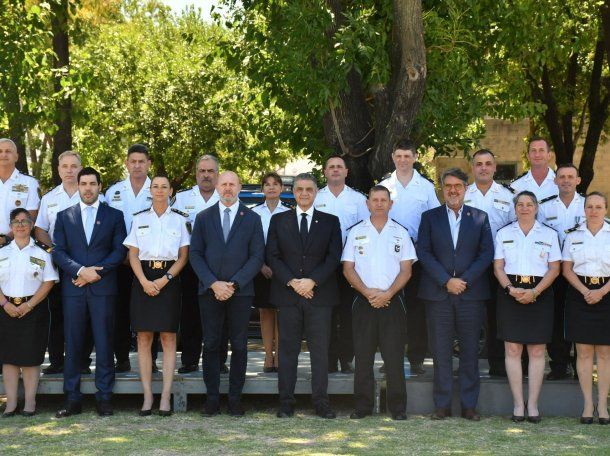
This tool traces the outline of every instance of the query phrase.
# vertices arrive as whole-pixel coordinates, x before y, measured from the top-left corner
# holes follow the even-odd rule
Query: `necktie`
[[[303,244],[305,244],[307,237],[308,233],[307,214],[302,212],[301,216],[300,229],[300,234]]]
[[[222,230],[223,228],[223,234],[225,242],[227,241],[229,235],[230,229],[230,208],[225,208],[224,212]]]
[[[87,243],[89,244],[91,237],[94,225],[94,207],[89,205],[86,209],[86,214],[85,231]]]

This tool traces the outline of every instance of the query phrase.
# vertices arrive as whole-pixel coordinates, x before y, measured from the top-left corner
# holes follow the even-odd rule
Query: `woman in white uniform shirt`
[[[496,237],[494,263],[494,271],[499,283],[497,306],[497,337],[505,342],[505,364],[514,403],[512,421],[521,422],[525,420],[525,410],[523,394],[521,356],[525,345],[529,356],[528,375],[528,386],[527,421],[537,424],[541,420],[538,408],[538,400],[543,379],[545,364],[545,346],[552,340],[554,305],[551,284],[559,274],[561,255],[557,233],[552,229],[537,221],[538,202],[533,192],[522,191],[514,199],[516,221],[498,230]]]
[[[607,210],[607,198],[599,192],[592,192],[585,198],[585,210],[586,222],[567,234],[563,250],[563,274],[570,285],[566,300],[565,329],[565,339],[576,343],[577,357],[577,372],[584,400],[584,406],[580,421],[584,424],[592,424],[594,411],[592,389],[593,357],[597,357],[598,387],[598,397],[597,408],[599,424],[607,425],[610,421],[607,405],[607,400],[610,387],[610,295],[610,225],[603,220]]]
[[[255,293],[254,306],[259,308],[262,340],[265,352],[265,359],[263,369],[264,373],[277,372],[278,362],[278,334],[277,313],[275,308],[270,302],[270,288],[272,272],[268,265],[264,264],[260,272],[254,279]],[[276,173],[271,172],[264,175],[262,179],[262,191],[265,197],[265,201],[252,208],[261,218],[266,242],[269,225],[272,215],[286,211],[291,209],[280,202],[280,196],[283,189],[283,184],[280,176]]]
[[[47,296],[54,284],[60,278],[53,266],[49,248],[35,241],[30,235],[33,223],[29,212],[21,207],[10,212],[10,226],[15,239],[0,249],[0,346],[0,361],[3,365],[3,379],[7,402],[3,417],[14,417],[17,406],[19,375],[22,374],[25,392],[25,404],[21,414],[25,416],[31,416],[35,414],[36,403],[35,399],[40,373],[40,366],[44,360],[49,326],[49,312]]]
[[[159,411],[160,416],[170,416],[170,398],[176,358],[176,339],[180,318],[180,284],[175,278],[184,267],[188,259],[188,248],[190,237],[187,226],[188,215],[170,207],[169,201],[172,191],[169,179],[163,176],[156,176],[151,181],[150,191],[153,201],[152,207],[134,215],[131,231],[123,244],[129,248],[129,260],[135,276],[132,287],[130,315],[132,329],[138,333],[138,356],[140,375],[144,392],[144,402],[139,416],[150,416],[153,401],[152,386],[152,367],[151,346],[155,332],[160,332],[160,337],[163,348],[163,387]]]

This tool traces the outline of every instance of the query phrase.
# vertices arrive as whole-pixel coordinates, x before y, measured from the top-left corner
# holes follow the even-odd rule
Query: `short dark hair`
[[[317,180],[316,180],[315,176],[311,173],[301,173],[296,176],[295,177],[293,183],[293,189],[296,185],[297,181],[302,180],[308,180],[314,183],[315,187],[318,188]]]
[[[281,185],[283,185],[283,182],[281,178],[278,173],[274,172],[268,172],[263,175],[263,176],[261,180],[261,186],[262,188],[267,180],[268,179],[272,179],[274,180]]]
[[[455,168],[450,168],[444,171],[441,176],[440,181],[441,186],[444,185],[445,178],[451,176],[459,179],[463,181],[464,184],[467,188],[468,184],[468,175],[463,171],[459,168],[453,167]]]
[[[413,155],[417,155],[417,147],[415,143],[411,140],[407,138],[402,138],[397,141],[394,145],[393,149],[393,153],[397,150],[407,150],[412,151]]]
[[[538,141],[544,141],[547,147],[547,151],[551,152],[550,151],[550,146],[548,141],[544,138],[540,136],[534,136],[529,139],[527,148],[529,152],[529,149],[532,143]]]
[[[382,191],[386,192],[388,196],[388,197],[391,201],[391,194],[388,188],[384,186],[380,185],[374,185],[369,191],[368,197],[370,200],[370,197],[373,192]]]
[[[346,167],[347,169],[347,164],[345,160],[342,156],[335,154],[333,154],[327,158],[324,164],[324,168],[325,170],[327,166],[329,161],[332,159],[341,159]]]
[[[95,169],[91,167],[83,167],[79,172],[77,176],[77,182],[81,183],[80,182],[80,180],[82,176],[90,175],[94,175],[96,178],[98,184],[101,184],[101,177],[99,172]]]
[[[24,213],[25,213],[28,219],[32,222],[33,222],[32,216],[28,210],[22,207],[12,209],[9,215],[9,220],[11,221],[15,219],[19,214]]]
[[[127,157],[128,157],[133,153],[141,153],[145,155],[149,159],[150,159],[150,155],[148,147],[145,144],[137,143],[129,147],[127,153]]]
[[[561,169],[564,168],[571,168],[575,170],[576,170],[577,176],[579,176],[579,171],[577,167],[572,163],[565,163],[557,166],[556,173]]]
[[[586,206],[587,199],[592,196],[598,196],[602,198],[604,200],[606,208],[608,207],[608,201],[606,195],[601,192],[597,191],[593,191],[589,193],[588,193],[585,198],[585,204]]]
[[[486,154],[491,155],[495,162],[495,155],[492,151],[488,149],[483,148],[478,150],[472,155],[472,160],[474,160],[477,156]]]
[[[519,192],[513,199],[513,203],[515,207],[520,197],[525,196],[527,196],[531,198],[537,209],[539,205],[539,204],[538,200],[536,196],[533,192],[526,190]]]
[[[160,173],[155,175],[151,178],[151,187],[153,181],[158,178],[163,178],[167,180],[171,188],[172,186],[172,184],[170,179],[168,175],[164,173]]]

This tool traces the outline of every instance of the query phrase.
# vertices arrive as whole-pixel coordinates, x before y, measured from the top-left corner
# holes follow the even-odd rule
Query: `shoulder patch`
[[[515,194],[516,192],[516,190],[508,184],[504,183],[500,184],[509,191],[512,193],[510,194]]]
[[[538,204],[542,204],[547,202],[553,200],[559,196],[557,195],[551,195],[551,196],[544,198],[538,202],[540,203]]]
[[[350,228],[352,228],[363,222],[363,220],[360,221],[347,228],[346,232],[350,230],[352,229]]]
[[[171,210],[171,211],[176,213],[186,218],[190,217],[189,216],[189,214],[187,213],[172,207]]]
[[[577,230],[581,225],[581,223],[577,223],[572,227],[563,231],[565,232],[563,233],[568,234]]]
[[[52,251],[52,247],[49,246],[38,240],[35,240],[35,245],[42,249],[43,250],[48,253],[51,253]]]
[[[147,208],[137,212],[133,213],[133,216],[146,212],[150,210],[150,207]],[[173,207],[172,210],[174,210]]]
[[[392,218],[391,219],[391,220],[400,226],[404,228],[408,233],[408,229],[403,225],[399,222]]]

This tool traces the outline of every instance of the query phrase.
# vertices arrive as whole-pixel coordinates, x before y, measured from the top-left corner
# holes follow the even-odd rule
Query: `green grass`
[[[83,415],[61,420],[54,419],[50,409],[32,418],[19,417],[0,420],[0,454],[77,455],[118,454],[124,455],[216,454],[220,455],[241,454],[253,455],[350,454],[384,455],[405,454],[501,454],[505,455],[566,454],[583,455],[610,454],[610,426],[580,425],[575,418],[544,418],[540,425],[525,423],[517,425],[502,417],[484,418],[480,423],[471,423],[459,418],[438,422],[422,416],[410,416],[406,422],[395,422],[383,415],[356,421],[348,419],[349,409],[341,409],[338,420],[323,420],[313,416],[309,410],[303,410],[292,419],[280,420],[274,417],[272,409],[249,411],[245,418],[239,419],[223,415],[213,418],[203,418],[195,411],[177,414],[169,418],[152,417],[138,418],[133,410],[121,410],[112,418],[100,418],[88,409]]]

